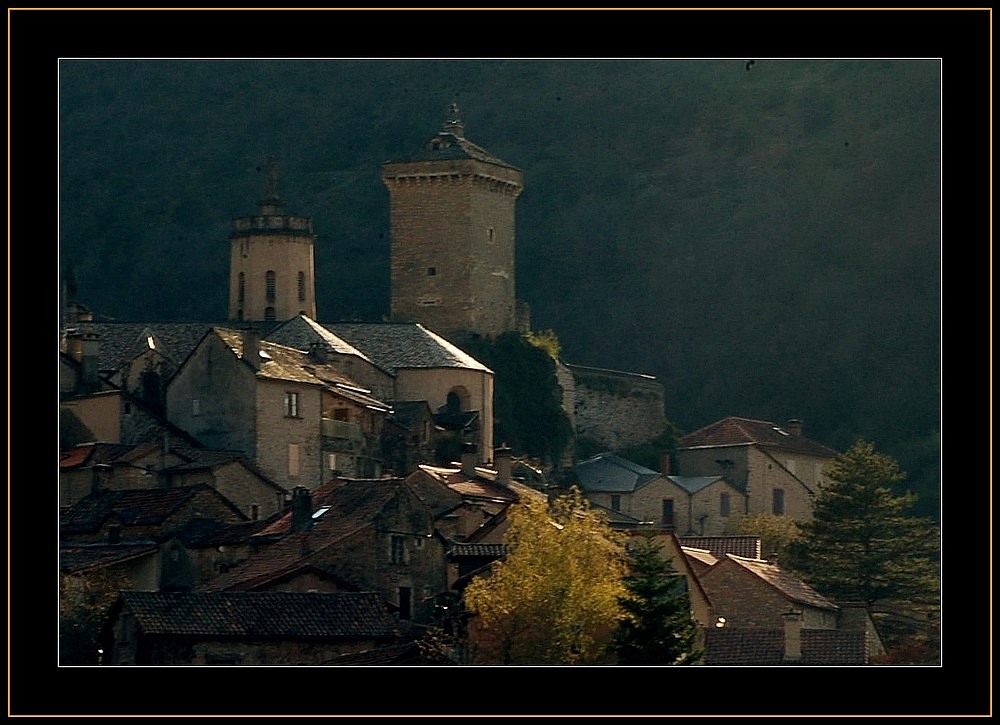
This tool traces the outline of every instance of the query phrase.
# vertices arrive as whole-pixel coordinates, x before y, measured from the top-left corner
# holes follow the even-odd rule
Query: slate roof
[[[668,475],[664,477],[670,480],[689,493],[693,494],[707,487],[720,480],[724,481],[726,480],[722,475],[702,476],[690,476]]]
[[[384,371],[394,375],[399,369],[460,368],[492,373],[490,369],[467,353],[419,323],[323,323],[324,327],[359,350]]]
[[[123,363],[133,359],[140,350],[142,345],[148,346],[146,339],[148,333],[152,333],[159,352],[172,362],[179,364],[183,362],[214,323],[204,322],[192,322],[188,323],[168,322],[81,322],[73,327],[83,332],[98,333],[100,343],[98,357],[99,369],[106,371],[117,370]]]
[[[471,478],[462,471],[461,467],[450,467],[434,466],[427,464],[419,464],[419,468],[435,480],[439,481],[452,490],[466,498],[484,499],[500,503],[510,503],[517,502],[520,498],[518,493],[508,486],[494,482],[487,477],[489,473],[493,475],[489,478],[495,477],[495,472],[477,467],[477,474],[476,478]]]
[[[390,637],[396,635],[396,621],[387,610],[387,605],[376,592],[304,593],[280,592],[150,592],[130,591],[121,593],[121,602],[130,611],[143,635],[164,635],[251,639],[276,638],[310,639]]]
[[[471,543],[457,542],[452,544],[448,552],[449,557],[454,559],[467,557],[474,558],[501,558],[507,555],[508,549],[507,545],[500,543]]]
[[[577,463],[575,469],[581,488],[584,492],[611,492],[632,493],[663,475],[612,453],[601,453],[591,458]]]
[[[326,342],[337,354],[353,355],[372,363],[370,359],[363,353],[319,323],[305,315],[300,314],[280,324],[267,334],[267,340],[303,351],[308,351],[314,342]]]
[[[855,666],[868,664],[865,632],[821,629],[801,629],[801,659],[793,662],[785,662],[784,629],[778,629],[721,627],[706,629],[703,664],[710,666],[778,666],[782,665],[815,666]]]
[[[217,497],[234,512],[234,517],[241,519],[247,518],[230,502],[205,483],[192,486],[159,489],[103,490],[89,494],[60,514],[60,531],[65,534],[94,532],[98,530],[109,517],[114,516],[123,524],[138,526],[162,524],[183,505],[202,492],[208,492]]]
[[[502,166],[513,169],[517,168],[495,156],[476,144],[468,140],[463,136],[450,131],[447,123],[441,132],[430,138],[420,150],[399,158],[386,162],[386,165],[419,161],[471,159]],[[435,140],[441,143],[435,144]]]
[[[255,374],[259,378],[304,383],[330,389],[342,396],[362,405],[385,411],[391,410],[391,406],[368,395],[370,391],[343,374],[332,365],[315,362],[309,358],[307,353],[297,349],[264,340],[260,340],[260,351],[268,357],[263,357]],[[239,358],[243,356],[243,336],[240,330],[225,328],[212,328]]]
[[[682,546],[708,550],[717,558],[723,558],[727,553],[751,559],[761,559],[761,538],[757,536],[677,536]]]
[[[402,479],[335,479],[311,491],[312,506],[314,515],[307,530],[291,533],[292,511],[288,510],[271,519],[255,536],[262,537],[282,537],[259,555],[251,557],[232,569],[225,581],[218,580],[205,584],[205,589],[247,590],[298,567],[312,555],[334,546],[354,534],[373,527],[380,512],[400,491],[405,484]]]
[[[763,561],[726,554],[715,566],[721,565],[724,561],[728,560],[741,567],[778,590],[784,596],[793,602],[805,604],[815,608],[833,611],[839,611],[840,607],[824,597],[798,578],[777,565]]]
[[[60,571],[64,573],[75,573],[93,569],[106,567],[157,553],[160,547],[154,542],[128,542],[130,543],[110,544],[105,543],[61,545],[59,553]]]
[[[686,546],[682,546],[682,552],[689,558],[708,566],[715,564],[718,560],[716,556],[712,554],[709,550]]]
[[[728,417],[683,436],[678,441],[678,449],[683,450],[697,448],[725,447],[751,445],[826,458],[835,458],[839,454],[830,448],[801,436],[793,434],[781,426],[772,422],[738,417]]]

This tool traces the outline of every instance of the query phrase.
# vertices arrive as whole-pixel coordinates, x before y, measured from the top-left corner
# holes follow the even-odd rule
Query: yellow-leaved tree
[[[614,630],[623,613],[618,600],[625,594],[623,582],[626,563],[624,537],[611,529],[603,515],[591,507],[576,486],[547,504],[540,500],[525,500],[511,508],[511,523],[503,541],[509,549],[505,558],[493,565],[491,572],[472,581],[464,592],[465,609],[471,616],[469,631],[469,656],[473,664],[546,665],[614,663],[612,644]]]

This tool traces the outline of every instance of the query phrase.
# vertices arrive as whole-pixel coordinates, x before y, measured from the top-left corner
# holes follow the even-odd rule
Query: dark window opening
[[[305,301],[306,297],[305,292],[305,274],[301,270],[298,274],[297,284],[298,286],[298,301]]]
[[[772,510],[774,515],[783,515],[785,511],[784,493],[783,489],[775,488],[772,493]]]
[[[430,276],[436,276],[437,272],[436,267],[427,267],[427,275]]]
[[[271,271],[267,271],[265,276],[266,282],[266,300],[269,302],[274,302],[276,298],[276,279],[275,272]]]
[[[674,501],[671,499],[663,499],[662,504],[662,525],[666,528],[674,528]]]
[[[411,588],[407,587],[399,587],[399,602],[400,610],[399,615],[400,619],[407,620],[411,619]]]

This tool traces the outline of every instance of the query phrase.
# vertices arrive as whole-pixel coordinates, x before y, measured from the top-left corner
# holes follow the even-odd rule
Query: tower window
[[[244,305],[245,297],[245,273],[240,272],[238,278],[238,301],[240,306]]]
[[[274,307],[270,306],[265,308],[265,320],[272,321],[276,320],[276,312]]]
[[[487,228],[487,238],[490,243],[495,241],[495,228],[491,226]]]
[[[306,297],[305,290],[305,274],[303,271],[299,271],[297,279],[298,291],[298,301],[305,301]]]
[[[266,300],[269,302],[274,302],[276,298],[276,279],[274,271],[267,271],[265,276],[266,284]]]
[[[437,272],[436,267],[427,267],[427,276],[436,276]]]

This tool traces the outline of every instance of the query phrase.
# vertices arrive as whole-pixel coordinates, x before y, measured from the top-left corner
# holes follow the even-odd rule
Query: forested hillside
[[[737,59],[712,61],[429,61],[119,61],[63,60],[60,73],[60,273],[73,268],[81,300],[103,319],[215,320],[226,316],[230,219],[255,212],[265,188],[267,155],[279,160],[279,190],[289,213],[312,216],[316,233],[317,294],[320,320],[382,320],[389,312],[388,194],[379,179],[381,162],[409,154],[441,127],[449,103],[458,103],[468,139],[524,171],[525,187],[517,206],[517,295],[531,304],[533,329],[555,331],[567,362],[654,374],[665,386],[668,419],[685,433],[730,414],[776,421],[802,417],[806,435],[841,451],[861,436],[898,460],[922,499],[917,512],[938,517],[941,328],[941,67],[935,60],[786,61]]]

